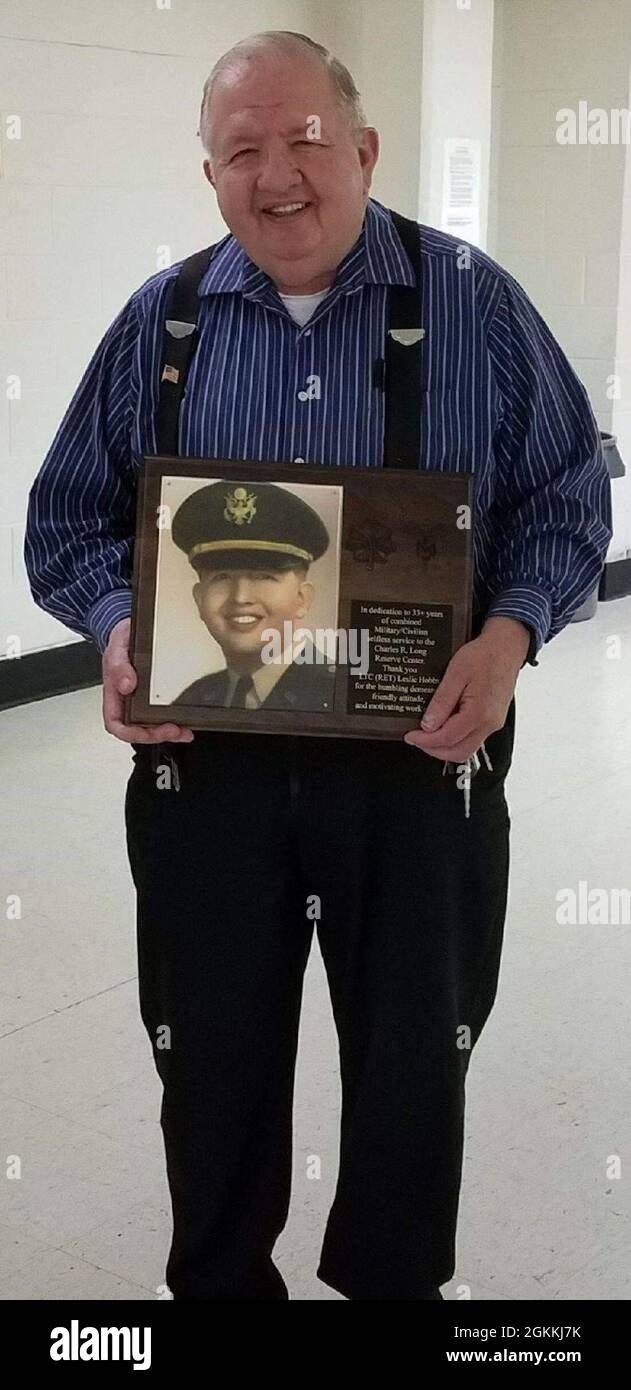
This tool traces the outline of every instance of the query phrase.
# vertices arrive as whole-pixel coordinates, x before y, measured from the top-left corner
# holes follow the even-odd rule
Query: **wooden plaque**
[[[151,725],[172,721],[190,728],[395,739],[416,726],[452,655],[471,636],[473,503],[473,475],[409,470],[337,467],[146,456],[139,473],[130,655],[138,676],[137,690],[125,701],[127,723]]]

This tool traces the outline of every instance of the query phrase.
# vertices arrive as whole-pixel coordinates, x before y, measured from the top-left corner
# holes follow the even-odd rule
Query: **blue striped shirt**
[[[426,369],[419,468],[473,473],[477,513],[474,528],[474,612],[510,616],[532,628],[536,651],[561,630],[597,583],[612,533],[610,485],[597,426],[584,388],[544,322],[519,284],[488,255],[430,227],[422,227]],[[374,361],[384,355],[388,285],[415,283],[413,270],[386,208],[371,198],[359,238],[339,266],[330,291],[303,329],[290,317],[272,282],[230,234],[224,238],[199,287],[200,336],[179,415],[179,453],[183,456],[350,466],[383,464],[384,394],[374,382]],[[90,361],[30,491],[24,554],[33,598],[44,609],[103,650],[113,625],[130,613],[137,468],[141,456],[158,452],[155,432],[166,294],[181,261],[149,278],[128,300],[105,334]],[[320,399],[304,399],[310,375],[320,378]]]

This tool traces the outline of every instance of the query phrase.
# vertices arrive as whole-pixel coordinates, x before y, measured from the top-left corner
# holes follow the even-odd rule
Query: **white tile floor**
[[[444,1295],[480,1299],[628,1299],[631,1295],[631,1106],[629,1102],[631,925],[557,925],[556,894],[563,888],[631,889],[631,602],[630,598],[600,606],[594,620],[569,626],[518,679],[516,753],[507,786],[513,827],[510,897],[499,999],[471,1063],[465,1176],[462,1195],[457,1276]],[[160,1089],[136,1005],[133,893],[122,833],[122,800],[129,764],[129,751],[100,731],[100,691],[93,689],[2,713],[2,800],[9,813],[2,895],[20,894],[23,916],[2,926],[0,1100],[3,1167],[9,1154],[21,1157],[21,1178],[0,1185],[0,1299],[152,1299],[162,1282],[169,1237],[169,1210],[158,1116]],[[296,1091],[295,1176],[290,1220],[276,1251],[294,1300],[337,1299],[314,1275],[336,1175],[339,1096],[336,1043],[320,958],[314,950],[308,970]],[[321,1156],[321,1180],[307,1178],[307,1157]],[[622,641],[620,659],[607,656],[615,635]],[[614,1155],[621,1158],[621,1177],[607,1175]]]

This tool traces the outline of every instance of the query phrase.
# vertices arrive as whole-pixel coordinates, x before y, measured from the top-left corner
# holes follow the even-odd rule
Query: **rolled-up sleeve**
[[[530,627],[534,635],[533,652],[560,632],[597,584],[612,534],[611,490],[598,427],[585,389],[544,321],[518,283],[508,276],[489,333],[488,343],[501,400],[501,422],[494,441],[497,475],[494,511],[495,561],[492,596],[486,614],[513,617]]]
[[[135,478],[131,454],[133,414],[132,369],[140,325],[132,296],[107,330],[87,367],[29,493],[24,548],[24,559],[34,602],[73,631],[94,642],[102,653],[114,624],[130,614],[135,520]]]

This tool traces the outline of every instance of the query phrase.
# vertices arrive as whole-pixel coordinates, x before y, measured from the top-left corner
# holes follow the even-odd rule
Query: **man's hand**
[[[106,730],[117,738],[130,743],[187,742],[193,741],[193,730],[170,723],[153,726],[139,726],[127,725],[123,722],[124,698],[136,688],[137,675],[129,660],[130,618],[116,624],[111,633],[102,660],[103,684],[103,717]]]
[[[488,618],[478,637],[462,646],[453,656],[442,679],[421,720],[421,729],[404,735],[405,741],[444,761],[463,763],[475,752],[491,733],[503,727],[519,673],[529,648],[529,633],[525,625],[513,619],[498,616]]]

